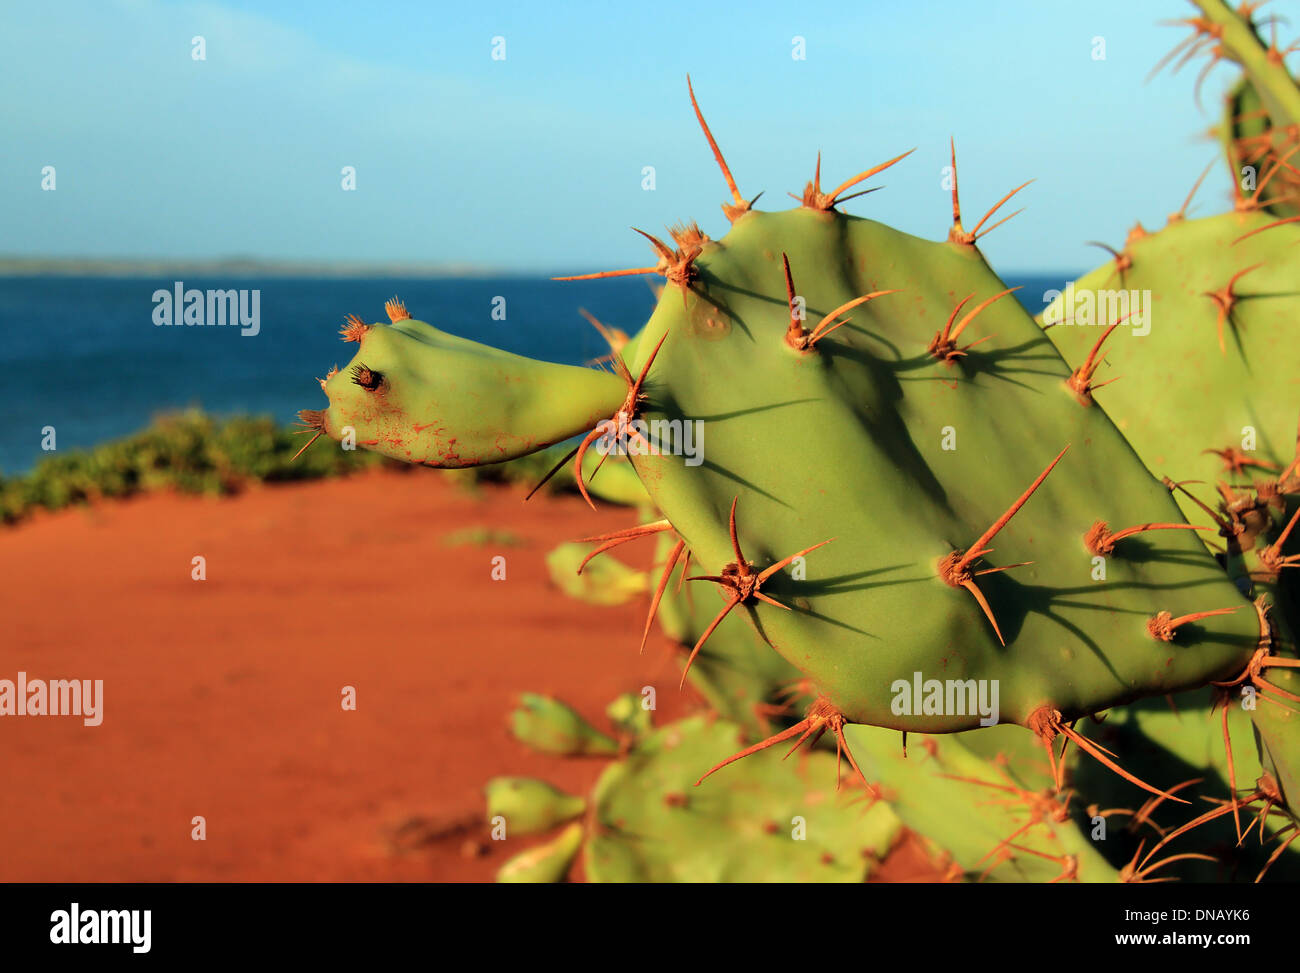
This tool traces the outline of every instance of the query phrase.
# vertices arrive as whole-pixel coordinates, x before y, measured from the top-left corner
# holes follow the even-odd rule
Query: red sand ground
[[[516,488],[485,488],[476,496],[429,471],[413,471],[256,489],[237,498],[216,500],[163,494],[41,516],[0,533],[1,677],[104,679],[104,724],[91,729],[74,717],[5,717],[0,730],[0,881],[485,881],[521,843],[486,841],[481,785],[495,774],[528,774],[578,793],[595,781],[603,761],[551,758],[531,753],[507,734],[506,716],[520,690],[555,694],[603,727],[603,706],[620,692],[657,685],[660,722],[700,706],[697,697],[675,692],[678,668],[667,640],[653,640],[643,657],[635,650],[644,604],[595,609],[563,597],[549,584],[542,556],[557,542],[628,524],[628,511],[605,506],[595,515],[574,497],[523,499]],[[894,852],[877,877],[889,880],[936,879],[914,839]],[[515,534],[521,543],[447,546],[446,535],[478,527]],[[358,709],[348,713],[339,706],[343,686],[356,686]],[[507,557],[507,581],[491,580],[491,557]],[[207,581],[191,580],[193,556],[207,558]],[[206,818],[207,841],[190,839],[195,815]]]

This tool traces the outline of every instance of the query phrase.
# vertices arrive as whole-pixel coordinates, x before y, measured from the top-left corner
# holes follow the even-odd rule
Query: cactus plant
[[[1015,727],[1002,726],[980,731],[915,738],[904,753],[896,736],[874,727],[851,727],[847,735],[873,779],[880,781],[882,795],[907,826],[931,840],[948,858],[952,875],[969,881],[1108,882],[1117,880],[1119,873],[1076,822],[1081,810],[1071,792],[1057,793],[1052,768],[1042,750]]]
[[[1218,64],[1237,64],[1242,73],[1225,102],[1225,109],[1217,132],[1236,181],[1238,177],[1250,177],[1251,206],[1265,209],[1276,216],[1293,217],[1299,212],[1300,170],[1288,163],[1300,150],[1300,87],[1287,70],[1285,58],[1300,47],[1297,42],[1281,48],[1277,34],[1278,18],[1268,18],[1268,42],[1263,41],[1264,26],[1253,19],[1259,3],[1243,3],[1235,10],[1222,0],[1193,0],[1200,13],[1177,23],[1193,30],[1156,67],[1154,74],[1176,57],[1175,70],[1198,57],[1206,58],[1195,84],[1195,96],[1199,105],[1201,85]],[[1239,187],[1237,194],[1239,207],[1248,198]]]
[[[1132,793],[1087,763],[1077,763],[1072,769],[1072,785],[1088,800],[1091,819],[1114,810],[1107,841],[1097,846],[1115,864],[1132,861],[1141,871],[1176,854],[1209,854],[1209,858],[1182,858],[1159,873],[1197,881],[1257,880],[1294,881],[1300,874],[1300,852],[1290,848],[1289,815],[1281,804],[1270,806],[1278,775],[1265,765],[1253,744],[1252,713],[1234,704],[1234,694],[1212,687],[1161,700],[1151,699],[1112,711],[1094,735],[1100,744],[1125,754],[1134,770],[1154,772],[1156,768],[1179,779],[1178,794],[1199,799],[1194,808],[1149,802],[1135,807]],[[1272,714],[1275,707],[1259,703]]]
[[[535,693],[523,693],[510,717],[510,731],[514,737],[539,752],[562,756],[607,756],[617,754],[620,748],[618,741],[595,728],[571,707],[552,697]]]
[[[1243,73],[1229,95],[1221,132],[1235,190],[1231,212],[1189,221],[1185,214],[1201,180],[1163,230],[1149,234],[1139,223],[1113,261],[1071,284],[1041,315],[1048,334],[1067,360],[1078,363],[1073,383],[1082,403],[1096,404],[1115,420],[1153,473],[1161,475],[1189,518],[1220,536],[1207,541],[1238,588],[1254,600],[1260,636],[1249,666],[1220,687],[1249,694],[1265,774],[1249,798],[1282,807],[1297,824],[1296,789],[1279,784],[1293,765],[1296,711],[1296,636],[1300,620],[1300,590],[1290,569],[1300,564],[1300,438],[1295,425],[1300,406],[1300,378],[1288,353],[1300,299],[1293,285],[1300,270],[1300,232],[1291,191],[1296,171],[1291,161],[1300,148],[1300,87],[1288,72],[1274,33],[1266,46],[1247,6],[1236,12],[1219,0],[1194,0],[1202,13],[1185,21],[1195,32],[1175,50],[1185,60],[1208,53],[1207,71],[1225,59],[1241,66]],[[1103,347],[1114,331],[1136,312],[1143,326]],[[1215,483],[1217,496],[1190,485]],[[1241,810],[1235,798],[1225,805],[1239,819]]]
[[[332,403],[317,425],[331,436],[350,424],[361,444],[420,462],[458,464],[499,459],[588,428],[575,453],[576,470],[601,439],[618,438],[664,520],[621,538],[665,533],[688,549],[721,600],[714,625],[735,611],[812,684],[817,695],[807,718],[767,742],[829,730],[844,749],[843,726],[850,721],[923,732],[952,732],[982,725],[977,712],[899,711],[892,686],[919,671],[1000,684],[1000,720],[1019,723],[1046,741],[1078,735],[1069,725],[1081,716],[1148,695],[1172,692],[1237,674],[1249,659],[1259,632],[1251,610],[1190,531],[1173,530],[1119,546],[1104,582],[1089,581],[1088,531],[1098,520],[1118,526],[1177,522],[1178,509],[1104,414],[1080,404],[1066,386],[1072,372],[976,249],[988,218],[967,232],[953,184],[953,223],[945,240],[932,243],[839,211],[851,189],[901,159],[901,155],[824,192],[818,170],[793,211],[759,213],[734,194],[731,232],[715,242],[693,224],[672,229],[673,247],[651,237],[659,263],[629,272],[660,272],[668,284],[636,347],[634,368],[615,358],[617,377],[527,362],[451,338],[390,308],[391,325],[349,323],[345,336],[360,343],[355,362],[323,385]],[[698,419],[708,423],[708,458],[692,466],[659,441]],[[1153,639],[1148,622],[1159,616],[1174,622]],[[480,409],[463,403],[491,400],[501,387],[509,398]]]
[[[689,650],[712,621],[715,610],[683,583],[687,572],[684,544],[660,531],[655,553],[657,583],[606,551],[644,535],[635,529],[624,529],[556,547],[546,558],[552,582],[567,595],[593,605],[621,604],[639,596],[649,602],[650,610],[642,635],[642,651],[656,620],[667,637]],[[769,717],[786,713],[802,675],[779,655],[770,651],[750,626],[737,617],[722,620],[693,662],[688,676],[694,686],[718,713],[752,731],[765,727]],[[629,465],[614,459],[603,468],[632,475],[611,484],[609,479],[591,480],[588,487],[593,494],[616,503],[635,505],[639,523],[664,524]],[[583,470],[590,478],[599,464],[587,461]]]
[[[567,818],[576,819],[557,838],[513,856],[498,874],[498,881],[560,881],[580,846],[585,876],[592,882],[665,881],[732,882],[759,881],[855,882],[866,880],[874,863],[885,856],[900,833],[900,823],[888,806],[858,788],[836,794],[832,756],[817,751],[796,762],[770,752],[740,768],[731,787],[698,792],[692,786],[700,765],[723,758],[745,734],[739,725],[707,716],[694,716],[652,729],[643,723],[624,754],[605,768],[587,799],[561,794],[542,781],[497,780],[488,784],[488,814],[504,816],[507,834],[533,834],[539,821],[552,828]],[[626,696],[610,706],[618,714],[627,709]]]
[[[1035,323],[985,260],[977,244],[1025,182],[1002,197],[971,230],[963,223],[952,143],[952,222],[943,240],[925,240],[840,210],[868,180],[909,156],[906,152],[824,190],[820,158],[794,209],[765,213],[743,195],[687,83],[692,108],[732,196],[722,207],[731,229],[715,240],[693,222],[673,225],[666,241],[641,231],[656,255],[652,266],[575,275],[564,280],[658,273],[666,282],[651,318],[633,339],[596,324],[611,340],[610,373],[530,361],[443,333],[390,301],[387,325],[349,318],[342,336],[360,347],[347,369],[321,380],[330,407],[301,414],[307,428],[412,462],[451,468],[501,462],[570,439],[575,483],[588,504],[609,447],[624,452],[645,493],[638,525],[591,538],[575,569],[622,544],[655,539],[658,576],[614,570],[586,598],[645,593],[670,630],[693,640],[682,679],[745,626],[752,639],[723,648],[743,677],[712,690],[716,706],[738,688],[763,704],[784,673],[808,710],[762,740],[733,723],[701,720],[614,742],[557,703],[534,699],[515,730],[556,752],[625,753],[590,798],[586,866],[593,877],[734,877],[745,872],[724,849],[707,871],[686,872],[620,835],[665,834],[674,812],[709,805],[691,829],[748,842],[759,815],[752,795],[741,818],[731,804],[772,761],[777,743],[833,746],[872,795],[868,774],[900,780],[898,805],[935,835],[947,833],[934,805],[959,789],[1000,790],[1013,798],[944,845],[962,874],[1041,880],[1152,880],[1158,869],[1193,874],[1206,855],[1166,847],[1205,826],[1238,828],[1245,807],[1258,808],[1260,836],[1271,826],[1279,861],[1297,830],[1298,599],[1288,570],[1300,565],[1300,443],[1292,444],[1300,383],[1285,352],[1299,239],[1288,188],[1300,146],[1300,94],[1275,41],[1265,46],[1249,17],[1216,0],[1198,0],[1193,37],[1173,53],[1242,66],[1222,136],[1234,168],[1249,157],[1263,166],[1253,187],[1238,187],[1232,213],[1189,221],[1187,200],[1158,234],[1137,225],[1113,260],[1076,283]],[[1208,687],[1260,698],[1251,725],[1260,745],[1256,783],[1238,787],[1231,752],[1201,765],[1229,770],[1219,806],[1163,831],[1123,863],[1093,846],[1081,829],[1074,785],[1103,769],[1152,795],[1133,815],[1144,825],[1188,801],[1186,780],[1148,782],[1179,760],[1142,760],[1165,730],[1144,701]],[[511,873],[553,875],[577,848],[571,831]],[[1075,294],[1151,293],[1154,306],[1121,307],[1069,307]],[[1186,481],[1261,471],[1252,488],[1224,481],[1215,510]],[[1124,360],[1141,379],[1113,380],[1106,342],[1125,323]],[[707,455],[682,455],[696,423],[707,425]],[[923,759],[905,758],[908,733],[926,734]],[[696,787],[725,767],[727,784],[687,790],[689,763]],[[673,578],[698,587],[692,602],[670,589]],[[830,861],[847,867],[845,835]],[[1124,768],[1126,746],[1143,774]],[[1126,713],[1107,728],[1103,711]]]

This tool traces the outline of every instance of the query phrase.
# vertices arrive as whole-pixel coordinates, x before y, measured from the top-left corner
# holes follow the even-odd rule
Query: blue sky
[[[0,254],[202,258],[238,255],[290,259],[465,263],[519,271],[585,270],[641,265],[650,251],[628,226],[651,230],[691,217],[719,236],[726,189],[691,113],[684,77],[689,70],[705,113],[746,195],[767,191],[758,208],[791,205],[822,150],[824,181],[830,184],[915,146],[918,152],[874,181],[886,187],[846,208],[929,238],[945,234],[949,207],[939,179],[954,134],[968,227],[1000,195],[1030,177],[1038,180],[1017,198],[1029,209],[982,242],[990,261],[1004,270],[1077,271],[1100,262],[1087,240],[1118,242],[1135,219],[1160,226],[1216,151],[1202,134],[1215,119],[1196,110],[1191,93],[1196,67],[1143,84],[1149,69],[1183,34],[1156,21],[1188,15],[1185,0],[943,2],[573,3],[316,3],[52,2],[9,5],[0,39],[0,132]],[[1193,211],[1212,212],[1227,201],[1227,176],[1216,168]],[[1211,76],[1204,102],[1214,111],[1232,72],[1224,67]],[[57,191],[39,190],[44,165],[56,165]],[[356,167],[357,191],[340,189],[342,166]],[[656,167],[656,190],[642,190],[642,166]],[[191,59],[193,36],[205,37],[207,60]],[[505,61],[490,57],[494,36],[506,38]],[[791,58],[793,37],[806,38],[806,60]],[[1105,61],[1092,58],[1094,37],[1105,38]]]

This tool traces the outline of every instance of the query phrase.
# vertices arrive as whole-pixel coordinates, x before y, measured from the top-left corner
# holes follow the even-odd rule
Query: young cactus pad
[[[385,305],[391,324],[367,324],[351,316],[340,335],[359,346],[354,360],[344,371],[333,371],[320,383],[330,401],[329,409],[300,412],[302,423],[339,441],[351,434],[356,444],[401,461],[443,468],[460,468],[501,462],[531,453],[585,430],[615,409],[625,393],[619,380],[601,371],[535,361],[445,333],[424,322],[413,320],[399,300]]]

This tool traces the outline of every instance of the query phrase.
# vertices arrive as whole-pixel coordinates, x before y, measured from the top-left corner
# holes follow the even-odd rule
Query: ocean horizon
[[[58,452],[85,448],[138,431],[160,414],[195,407],[217,416],[240,414],[265,415],[287,425],[300,409],[324,407],[326,400],[314,381],[334,364],[345,365],[354,352],[337,335],[346,315],[356,314],[368,321],[384,321],[383,301],[400,296],[414,316],[451,333],[522,355],[567,364],[583,364],[608,353],[602,337],[578,313],[583,307],[607,325],[635,334],[654,309],[653,277],[559,282],[540,276],[394,277],[184,277],[184,289],[257,292],[258,326],[186,327],[176,307],[177,326],[157,326],[155,291],[173,291],[177,280],[160,277],[40,275],[0,277],[0,318],[7,332],[0,359],[8,379],[0,388],[0,475],[28,472],[43,455],[44,430],[53,426]],[[1045,290],[1065,287],[1069,273],[1005,274],[1008,286],[1025,285],[1015,295],[1032,315],[1042,311]]]

